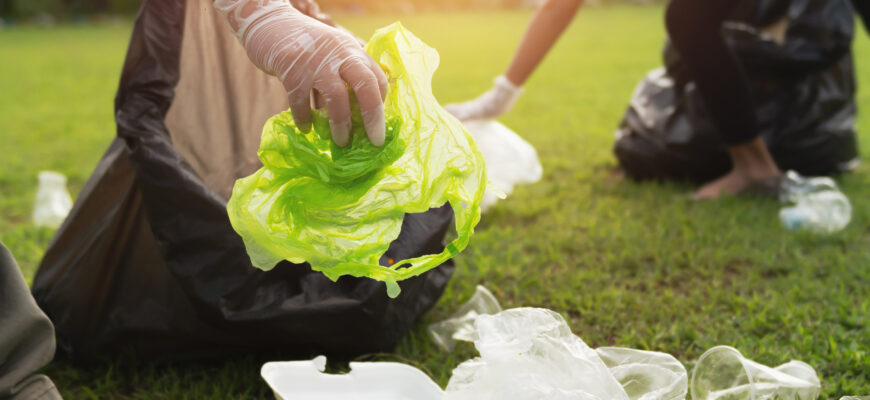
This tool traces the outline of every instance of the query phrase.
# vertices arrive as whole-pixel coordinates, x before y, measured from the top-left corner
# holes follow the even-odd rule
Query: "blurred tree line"
[[[321,8],[328,12],[395,12],[406,13],[432,11],[444,11],[468,9],[532,8],[544,0],[381,0],[318,0]],[[45,15],[63,18],[96,14],[109,14],[132,15],[138,10],[141,0],[0,0],[0,17],[25,19]],[[641,3],[655,2],[660,0],[584,0],[588,3],[614,3],[618,2]]]
[[[101,14],[133,14],[138,10],[141,0],[0,0],[0,16],[8,18],[30,18],[46,14],[58,17],[65,17],[78,15]]]

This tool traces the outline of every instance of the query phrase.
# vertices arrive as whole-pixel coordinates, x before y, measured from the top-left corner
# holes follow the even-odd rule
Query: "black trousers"
[[[666,12],[665,20],[668,33],[672,43],[683,58],[692,74],[697,88],[725,142],[730,146],[742,144],[757,138],[760,133],[747,80],[740,64],[737,59],[727,46],[721,32],[721,27],[724,20],[740,2],[733,0],[671,0]],[[870,30],[870,0],[852,0],[852,4],[866,26]]]

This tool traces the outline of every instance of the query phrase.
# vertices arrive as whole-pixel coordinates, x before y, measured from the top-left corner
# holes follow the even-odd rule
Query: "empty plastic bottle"
[[[66,177],[60,173],[49,171],[43,171],[38,174],[38,187],[33,214],[33,220],[36,226],[41,227],[58,228],[68,215],[72,207],[72,199],[66,187]]]
[[[805,178],[793,171],[788,171],[783,182],[780,194],[781,201],[793,204],[781,209],[779,214],[781,222],[786,229],[793,230],[805,230],[822,234],[830,234],[844,229],[848,224],[851,218],[851,205],[848,199],[838,188],[836,184],[832,179],[825,177],[819,177]]]

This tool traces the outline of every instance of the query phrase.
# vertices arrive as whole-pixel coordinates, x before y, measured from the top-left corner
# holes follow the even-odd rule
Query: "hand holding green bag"
[[[306,262],[334,281],[344,274],[375,279],[386,282],[389,296],[396,297],[400,290],[397,282],[423,273],[441,264],[465,248],[480,217],[480,205],[486,184],[485,163],[471,137],[456,119],[443,110],[432,93],[431,80],[438,63],[438,54],[399,24],[395,23],[377,31],[364,49],[384,68],[389,80],[389,91],[385,100],[386,140],[382,147],[374,147],[367,138],[357,109],[353,110],[353,128],[349,146],[337,147],[332,140],[327,117],[323,112],[315,112],[312,132],[305,134],[296,127],[289,110],[274,116],[265,123],[258,155],[264,166],[252,175],[237,181],[227,207],[231,223],[243,239],[254,266],[267,270],[283,259],[296,263]],[[405,213],[423,212],[449,202],[454,212],[457,237],[440,253],[395,262],[389,266],[379,266],[379,259],[398,236]]]

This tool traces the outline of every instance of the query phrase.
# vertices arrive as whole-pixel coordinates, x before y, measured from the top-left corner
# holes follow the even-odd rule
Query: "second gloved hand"
[[[226,18],[230,27],[245,48],[250,59],[261,69],[278,77],[287,91],[292,115],[298,127],[307,132],[311,125],[311,98],[315,93],[325,100],[333,139],[340,147],[349,143],[351,128],[351,109],[347,86],[353,90],[360,108],[367,135],[373,144],[379,146],[383,144],[385,135],[385,122],[383,102],[387,88],[387,79],[380,67],[363,49],[358,41],[351,35],[339,29],[327,25],[303,14],[287,2],[276,0],[216,0],[214,5]]]
[[[512,83],[505,76],[499,76],[494,81],[494,85],[491,89],[475,99],[465,102],[445,105],[445,109],[461,121],[479,119],[493,119],[505,113],[511,109],[522,92],[522,88]]]

